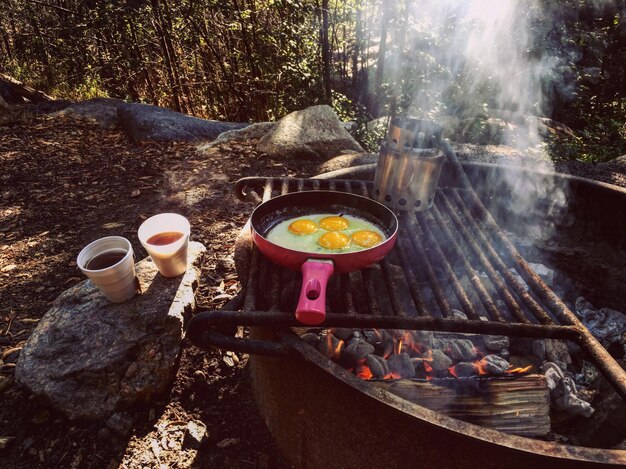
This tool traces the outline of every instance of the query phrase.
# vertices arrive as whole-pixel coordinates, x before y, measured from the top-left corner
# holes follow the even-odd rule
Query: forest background
[[[419,18],[420,8],[431,8],[439,2],[431,0],[2,0],[0,11],[0,71],[60,99],[82,100],[97,97],[110,97],[159,105],[198,117],[243,122],[275,120],[289,112],[316,104],[331,104],[342,120],[354,121],[356,137],[367,149],[376,150],[376,136],[368,132],[365,123],[379,116],[405,114],[436,119],[449,115],[472,116],[472,129],[464,136],[470,141],[481,132],[501,105],[493,100],[495,84],[486,82],[465,93],[466,68],[447,64],[437,52],[449,47],[454,28],[472,28],[473,24],[453,22],[460,2],[441,2],[444,27],[433,28]],[[551,74],[541,78],[544,99],[534,112],[572,128],[576,138],[551,140],[549,147],[553,159],[576,159],[584,161],[605,161],[626,154],[626,2],[622,0],[535,0],[517,14],[526,16],[531,40],[526,55],[552,61]],[[445,86],[431,86],[444,81]]]

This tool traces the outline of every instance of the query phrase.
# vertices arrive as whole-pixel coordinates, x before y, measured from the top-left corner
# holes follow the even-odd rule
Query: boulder
[[[320,164],[317,169],[319,173],[325,173],[359,165],[373,164],[377,163],[379,155],[376,153],[365,153],[361,152],[359,153],[356,152],[348,154],[342,154]]]
[[[258,150],[276,158],[301,158],[325,160],[337,155],[344,150],[365,151],[344,128],[335,113],[329,105],[319,105],[291,113],[281,119],[272,130],[262,137],[257,146]]]
[[[600,163],[599,164],[600,167],[604,168],[618,172],[622,172],[626,173],[626,155],[621,156],[606,162]]]
[[[200,264],[206,248],[200,243],[192,242],[189,246],[189,268],[183,276],[168,279],[160,276],[153,261],[149,257],[135,264],[142,293],[122,304],[111,304],[90,280],[83,281],[63,293],[57,298],[24,345],[16,369],[16,379],[36,395],[42,397],[53,407],[71,419],[102,420],[139,402],[147,402],[154,396],[166,391],[175,373],[183,335],[183,316],[195,308],[194,294],[200,279]]]
[[[275,127],[276,123],[274,122],[259,122],[240,129],[229,130],[220,134],[214,141],[200,147],[200,150],[205,150],[227,142],[236,141],[246,141],[260,139]]]
[[[109,129],[117,127],[118,123],[118,109],[127,104],[121,100],[109,98],[96,98],[88,100],[69,104],[67,107],[52,114],[54,116],[70,116],[94,122],[100,125],[101,128]]]
[[[220,134],[229,130],[240,129],[246,127],[248,123],[235,123],[201,119],[170,110],[147,104],[127,103],[118,109],[118,125],[129,134],[136,142],[153,141],[184,141],[188,142],[211,141],[217,138]]]

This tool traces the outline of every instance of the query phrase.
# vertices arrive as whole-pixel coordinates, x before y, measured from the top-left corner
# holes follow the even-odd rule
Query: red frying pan
[[[292,270],[301,270],[303,279],[299,301],[294,315],[303,324],[312,325],[321,324],[325,320],[326,290],[327,283],[332,273],[345,273],[365,268],[382,259],[392,248],[396,241],[398,229],[398,220],[392,211],[383,205],[369,198],[348,193],[328,191],[307,191],[287,194],[269,200],[256,207],[251,216],[252,238],[259,251],[274,263]],[[348,214],[368,221],[374,224],[386,235],[386,239],[376,246],[355,252],[334,254],[305,252],[287,248],[267,240],[266,235],[279,223],[287,219],[321,213]]]

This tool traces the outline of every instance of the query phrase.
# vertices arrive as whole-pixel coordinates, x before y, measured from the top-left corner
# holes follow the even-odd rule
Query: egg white
[[[330,249],[324,248],[318,244],[319,238],[324,234],[330,232],[319,227],[320,220],[326,217],[339,215],[330,213],[321,213],[291,218],[278,223],[266,236],[267,240],[273,243],[286,248],[309,253],[327,253],[332,254],[354,252],[363,250],[368,248],[360,246],[351,240],[350,244],[346,247],[341,249]],[[342,215],[349,223],[348,227],[340,232],[350,236],[354,233],[361,230],[369,230],[378,233],[384,241],[387,237],[383,231],[374,224],[363,219],[349,215]],[[314,221],[319,228],[314,233],[301,235],[295,234],[289,231],[289,225],[295,221],[304,219]]]

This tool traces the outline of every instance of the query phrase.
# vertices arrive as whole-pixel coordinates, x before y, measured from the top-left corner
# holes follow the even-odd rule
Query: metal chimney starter
[[[437,186],[444,160],[444,153],[439,149],[443,127],[429,121],[405,117],[397,117],[391,119],[386,139],[381,145],[374,183],[374,195],[375,199],[393,209],[401,211],[418,211],[427,210],[432,207]]]

